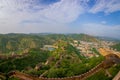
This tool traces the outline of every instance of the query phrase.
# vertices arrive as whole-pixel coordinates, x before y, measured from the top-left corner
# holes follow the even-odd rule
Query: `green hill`
[[[71,41],[76,40],[80,40],[84,41],[95,42],[100,41],[95,38],[91,36],[83,34],[3,34],[5,35],[0,35],[0,53],[5,53],[7,54],[14,52],[19,54],[24,52],[24,50],[28,49],[27,56],[18,57],[10,58],[0,58],[0,72],[5,74],[3,75],[0,74],[3,77],[8,78],[7,73],[13,70],[17,70],[24,73],[34,76],[40,77],[41,76],[51,78],[51,77],[54,78],[68,77],[82,74],[89,71],[91,69],[104,60],[104,58],[103,56],[88,58],[84,58],[86,57],[82,56],[80,51],[75,47],[70,44]],[[111,79],[106,76],[104,71],[101,72],[98,72],[98,73],[94,75],[87,79],[94,80],[100,80],[99,76],[107,80]],[[43,49],[44,44],[45,45],[50,45],[55,47],[55,49],[51,50],[51,51]],[[120,67],[118,66],[112,68],[108,71],[114,72],[113,76],[114,75],[116,74]],[[14,80],[14,78],[10,78],[7,80]],[[6,55],[8,56],[10,55]],[[114,71],[115,69],[115,73]]]
[[[67,41],[76,40],[91,41],[94,42],[92,41],[96,42],[98,41],[97,39],[91,36],[84,34],[45,34],[47,35],[39,34],[14,34],[10,33],[12,34],[1,34],[0,37],[0,53],[12,53],[12,52],[16,53],[20,53],[24,51],[26,49],[37,48],[41,48],[45,45],[47,45],[45,44],[49,45],[53,44],[55,41],[59,40],[63,40]]]

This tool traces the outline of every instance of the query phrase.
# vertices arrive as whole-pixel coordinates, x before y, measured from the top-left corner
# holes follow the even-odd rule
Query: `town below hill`
[[[114,63],[113,59],[114,60],[119,59],[120,55],[120,45],[119,41],[111,41],[99,39],[93,36],[88,35],[84,34],[0,34],[0,79],[7,80],[5,79],[12,80],[19,80],[21,74],[22,77],[22,74],[39,78],[43,77],[48,78],[62,78],[71,77],[79,75],[81,76],[82,74],[87,73],[84,75],[88,75],[87,72],[91,71],[92,73],[92,69],[96,69],[95,70],[94,74],[86,78],[86,80],[101,80],[101,78],[104,80],[110,80],[114,78],[117,74],[119,72],[120,68],[119,60],[116,61],[119,61]],[[110,63],[112,64],[106,66],[108,67],[101,70],[97,70],[99,69],[101,65],[107,64]],[[20,76],[19,77],[15,76],[9,76],[10,71],[16,71],[16,75]],[[106,58],[106,56],[111,55],[111,54],[115,55],[119,58],[110,58],[110,56]],[[105,63],[102,62],[105,61]]]

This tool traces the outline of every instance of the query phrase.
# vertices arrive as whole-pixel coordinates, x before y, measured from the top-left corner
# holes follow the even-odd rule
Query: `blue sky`
[[[120,0],[0,0],[0,33],[41,33],[45,32],[62,33],[84,33],[97,36],[105,36],[109,37],[120,38]]]

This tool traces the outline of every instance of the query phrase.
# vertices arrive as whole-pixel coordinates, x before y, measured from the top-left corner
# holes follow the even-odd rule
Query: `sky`
[[[0,33],[4,34],[7,33],[44,33],[48,32],[55,33],[83,33],[92,35],[97,36],[104,36],[116,38],[120,38],[120,0],[0,0]]]

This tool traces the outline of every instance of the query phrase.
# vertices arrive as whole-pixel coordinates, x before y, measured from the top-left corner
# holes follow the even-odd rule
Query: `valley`
[[[83,80],[81,79],[90,80],[101,80],[101,76],[104,80],[109,80],[113,79],[120,69],[119,55],[120,53],[114,46],[120,43],[117,43],[119,42],[101,40],[89,35],[83,34],[48,34],[44,35],[40,34],[4,34],[6,35],[1,34],[0,37],[0,78],[4,80],[8,79],[9,80],[27,80],[25,79],[32,80],[58,80],[59,78],[63,80]]]

